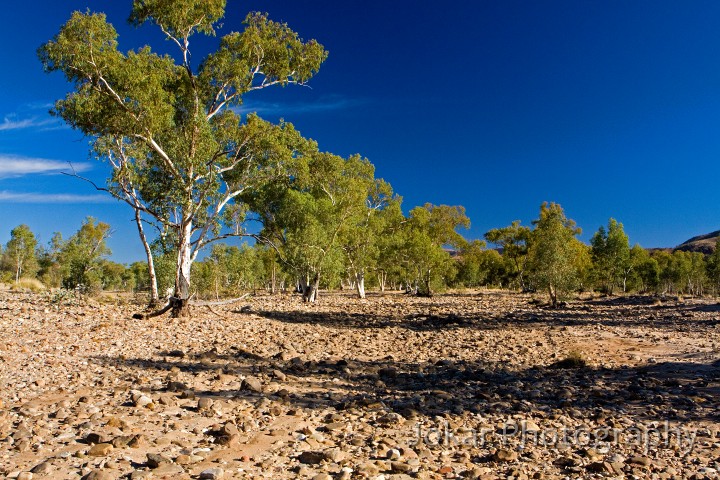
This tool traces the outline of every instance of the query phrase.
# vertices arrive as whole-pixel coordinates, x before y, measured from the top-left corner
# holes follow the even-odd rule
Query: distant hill
[[[704,254],[710,254],[714,252],[717,240],[720,235],[720,230],[694,237],[684,242],[676,247],[675,250],[678,250],[694,252],[700,252]]]

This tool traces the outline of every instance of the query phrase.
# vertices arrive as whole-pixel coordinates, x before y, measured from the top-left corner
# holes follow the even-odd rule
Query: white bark
[[[190,276],[193,257],[191,240],[192,230],[192,221],[185,220],[180,236],[179,243],[175,287],[175,297],[180,300],[180,304],[178,308],[173,308],[173,317],[182,316],[190,293]]]
[[[303,301],[307,303],[315,303],[317,299],[318,293],[319,281],[320,277],[319,273],[315,273],[311,280],[309,277],[303,276],[301,278],[301,285],[303,292]]]
[[[360,272],[362,271],[356,273],[355,284],[356,290],[360,299],[365,299],[366,297],[364,281],[365,280],[364,276],[364,272]]]
[[[153,305],[159,303],[159,296],[153,255],[142,225],[142,221],[139,208],[135,208],[135,219],[140,237],[145,251],[148,265],[148,271],[151,291],[150,296],[150,304]]]

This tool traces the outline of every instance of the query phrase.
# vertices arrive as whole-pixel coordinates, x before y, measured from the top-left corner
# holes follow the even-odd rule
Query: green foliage
[[[345,159],[333,154],[316,152],[298,159],[288,166],[288,174],[277,181],[266,185],[263,189],[253,192],[247,198],[251,208],[259,213],[264,227],[259,237],[261,241],[275,249],[286,268],[297,276],[304,290],[304,300],[314,301],[321,276],[329,280],[338,279],[343,269],[343,246],[357,231],[368,211],[367,201],[376,185],[373,164],[357,155]]]
[[[62,273],[62,286],[67,289],[79,289],[84,292],[96,292],[102,288],[103,270],[103,258],[111,253],[106,244],[106,240],[110,234],[110,226],[102,222],[97,222],[93,217],[87,217],[77,232],[61,245],[58,255],[58,260]]]
[[[573,264],[576,274],[576,281],[575,288],[579,291],[585,291],[591,289],[593,267],[593,263],[591,253],[591,247],[574,238],[571,243],[574,251],[573,254]]]
[[[136,280],[133,271],[124,265],[108,260],[101,259],[99,262],[99,277],[102,290],[110,290],[133,291],[136,285]]]
[[[377,252],[374,269],[377,275],[379,285],[381,290],[385,289],[388,281],[397,282],[407,280],[403,243],[405,238],[405,225],[406,221],[401,208],[401,198],[397,197],[381,210],[376,218],[378,222],[375,226],[377,233],[374,242]]]
[[[630,255],[629,237],[624,232],[623,225],[610,217],[607,231],[602,225],[591,239],[592,252],[595,274],[601,287],[604,292],[611,295],[618,282],[627,278],[627,273],[632,267]]]
[[[42,246],[38,248],[38,259],[39,269],[38,276],[45,285],[52,288],[56,288],[61,287],[63,275],[63,270],[60,264],[60,252],[64,242],[62,236],[59,232],[55,232],[52,237],[47,246]]]
[[[533,231],[531,245],[529,251],[529,259],[531,280],[536,288],[547,290],[552,305],[557,306],[559,297],[576,288],[578,284],[578,272],[576,259],[578,252],[575,242],[575,236],[580,233],[580,229],[576,227],[575,222],[566,218],[561,205],[546,202],[541,206],[539,219],[533,222],[536,227]]]
[[[11,238],[8,242],[2,255],[2,263],[3,269],[12,272],[14,281],[18,282],[22,276],[28,277],[32,277],[36,274],[39,267],[36,256],[37,241],[33,233],[28,226],[23,224],[16,227],[10,233]]]
[[[155,24],[180,51],[180,60],[153,52],[149,46],[125,53],[118,51],[117,32],[103,14],[74,13],[56,36],[37,51],[46,71],[61,71],[74,89],[55,104],[54,113],[90,138],[98,157],[109,162],[108,192],[127,203],[165,234],[170,230],[175,241],[175,295],[186,300],[190,293],[190,267],[203,247],[222,238],[241,235],[247,208],[239,199],[246,193],[287,172],[286,165],[307,150],[314,150],[314,143],[304,139],[288,124],[273,125],[250,114],[245,120],[230,108],[241,103],[244,94],[274,85],[304,84],[317,72],[328,53],[315,40],[303,41],[287,25],[271,21],[265,15],[254,13],[247,16],[244,30],[223,36],[218,49],[202,60],[197,68],[191,63],[190,38],[197,33],[213,35],[225,11],[225,0],[134,0],[130,21],[135,27],[148,22]]]
[[[360,298],[365,298],[365,278],[367,273],[373,270],[378,270],[378,265],[384,238],[392,234],[389,229],[393,216],[399,209],[401,199],[393,194],[391,186],[383,180],[375,180],[374,185],[368,183],[364,186],[369,187],[364,208],[358,208],[349,223],[348,228],[344,229],[341,241],[343,252],[345,256],[345,269],[349,277],[354,284]]]
[[[720,236],[716,242],[715,251],[707,257],[707,275],[709,284],[716,295],[720,292]]]
[[[233,296],[239,292],[252,290],[262,287],[265,274],[263,260],[260,254],[260,249],[244,244],[239,247],[217,244],[212,247],[211,253],[205,260],[194,265],[197,271],[196,277],[198,280],[195,286],[196,291],[202,296],[213,295],[216,299],[225,296]]]
[[[467,242],[457,231],[458,227],[468,228],[470,224],[463,206],[432,205],[428,203],[421,207],[417,207],[412,210],[402,229],[403,240],[401,244],[402,250],[400,256],[408,284],[412,284],[417,295],[430,296],[435,291],[443,288],[454,279],[457,271],[455,262],[446,247],[461,249],[465,247]]]
[[[629,262],[630,268],[627,272],[624,289],[626,291],[632,290],[645,293],[657,289],[659,282],[660,269],[656,259],[650,256],[649,252],[636,243],[630,250],[630,260]]]
[[[485,243],[478,240],[474,240],[461,250],[458,261],[456,283],[469,288],[492,285],[500,285],[506,274],[506,266],[500,253],[496,250],[491,249],[489,250],[485,249]]]
[[[205,0],[201,2],[190,0],[134,0],[132,13],[129,19],[131,24],[138,26],[148,21],[152,21],[166,30],[168,34],[176,38],[183,38],[190,35],[193,30],[210,35],[215,35],[213,25],[224,16],[226,0]]]
[[[502,254],[504,259],[509,259],[511,268],[505,268],[507,276],[504,283],[510,284],[515,283],[524,291],[527,289],[525,278],[525,272],[527,264],[528,252],[531,239],[531,231],[529,227],[520,226],[520,220],[512,221],[510,226],[502,228],[489,230],[484,236],[487,241],[496,245],[502,249]]]
[[[686,252],[678,250],[672,253],[665,251],[657,251],[652,254],[658,265],[659,269],[659,284],[658,288],[661,293],[671,293],[697,295],[701,295],[707,282],[707,268],[704,257],[700,252]]]

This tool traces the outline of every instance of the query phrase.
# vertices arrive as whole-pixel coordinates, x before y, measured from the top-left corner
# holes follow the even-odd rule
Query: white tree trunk
[[[276,291],[276,266],[273,262],[271,274],[271,294],[275,295]]]
[[[307,303],[315,303],[317,299],[320,275],[317,271],[311,279],[307,277],[303,276],[301,281],[302,285],[303,293],[303,301]]]
[[[175,296],[179,301],[177,306],[173,308],[172,316],[177,317],[186,316],[187,312],[187,302],[190,292],[190,278],[192,262],[192,248],[191,244],[192,224],[190,221],[186,221],[184,228],[180,235],[178,251],[175,286]]]
[[[137,207],[135,210],[135,219],[140,237],[146,254],[150,286],[150,305],[157,305],[159,302],[159,295],[158,291],[157,280],[154,263],[154,259],[151,248],[144,233],[140,211]]]
[[[355,279],[355,285],[358,296],[361,300],[366,298],[364,281],[365,279],[364,272],[360,271],[356,272]]]

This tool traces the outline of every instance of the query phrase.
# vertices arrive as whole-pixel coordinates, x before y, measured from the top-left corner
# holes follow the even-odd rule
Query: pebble
[[[113,449],[113,445],[108,443],[101,443],[94,445],[88,450],[87,455],[92,456],[106,456],[111,453]]]
[[[214,468],[210,468],[202,471],[199,475],[199,479],[210,480],[219,480],[224,478],[226,472],[221,468],[218,467]]]
[[[658,480],[715,478],[720,449],[716,426],[705,421],[717,412],[712,365],[720,348],[720,328],[715,327],[717,311],[702,298],[678,311],[673,305],[636,304],[633,296],[570,302],[557,312],[531,304],[527,295],[510,296],[498,291],[422,299],[391,293],[356,303],[349,295],[328,293],[317,305],[302,305],[295,296],[254,296],[252,311],[239,322],[230,309],[218,309],[227,319],[198,309],[194,319],[166,322],[159,319],[125,321],[128,305],[57,306],[40,297],[5,296],[0,288],[0,326],[9,343],[0,346],[0,374],[6,387],[0,394],[0,470],[10,478],[67,478],[69,473],[91,479],[201,478],[200,473],[219,468],[227,478],[366,478],[391,480],[456,478],[479,479],[645,478],[651,474]],[[682,432],[699,432],[692,455],[686,456],[681,448],[659,446],[648,452],[630,442],[613,442],[609,437],[649,426],[647,418],[682,419]],[[559,430],[591,431],[600,427],[610,434],[596,445],[534,445],[531,436]],[[575,349],[582,352],[587,368],[549,369]],[[511,434],[501,443],[497,430],[506,424],[520,425],[530,442]],[[473,446],[473,434],[488,428],[487,444]],[[47,320],[34,320],[34,308],[48,308]],[[28,310],[20,317],[12,309],[17,302]]]
[[[83,477],[82,476],[82,480],[116,480],[116,475],[112,473],[105,470],[99,469],[95,469]]]

